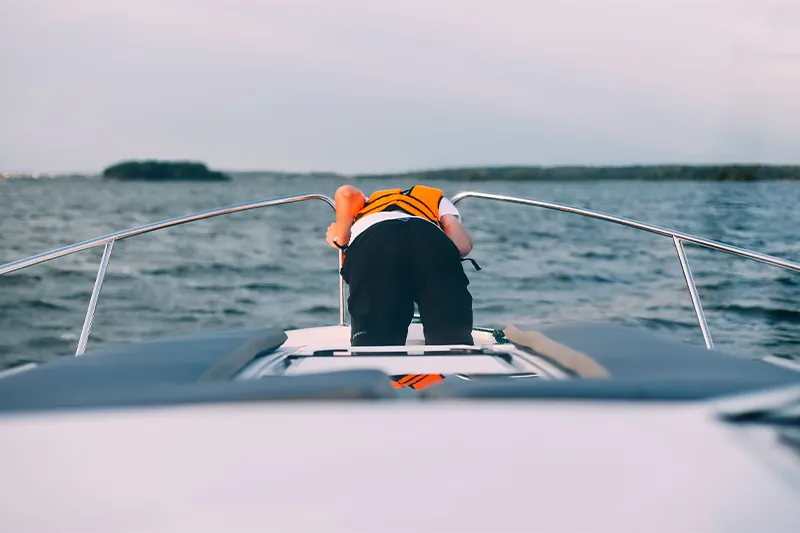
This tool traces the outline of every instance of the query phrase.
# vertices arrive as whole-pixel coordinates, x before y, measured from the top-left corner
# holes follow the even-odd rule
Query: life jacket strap
[[[459,261],[465,262],[463,261],[470,261],[477,272],[478,271],[482,270],[482,269],[474,259],[470,258],[463,258]]]

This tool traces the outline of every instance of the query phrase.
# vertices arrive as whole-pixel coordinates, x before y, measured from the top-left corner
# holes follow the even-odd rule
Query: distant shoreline
[[[514,166],[445,168],[392,173],[354,174],[349,175],[330,172],[287,172],[261,171],[227,172],[234,177],[245,178],[254,176],[281,178],[303,177],[318,178],[334,178],[342,180],[397,179],[452,181],[534,181],[551,182],[584,181],[738,181],[746,182],[757,181],[800,181],[800,165],[768,165],[730,164],[726,165],[640,165],[618,166]]]
[[[569,182],[592,181],[695,181],[718,182],[755,182],[800,181],[800,165],[725,164],[715,165],[642,165],[608,166],[506,166],[441,168],[391,173],[374,173],[352,174],[326,172],[248,171],[210,171],[201,163],[193,163],[194,169],[183,163],[177,165],[168,165],[172,169],[190,170],[182,175],[165,176],[160,172],[157,178],[127,175],[122,180],[163,182],[168,181],[227,181],[231,179],[269,178],[278,179],[304,178],[321,179],[333,179],[342,181],[382,179],[389,180],[484,182]],[[104,178],[103,174],[65,173],[1,173],[0,180],[20,178],[52,178],[67,177]],[[129,170],[141,165],[133,165]]]

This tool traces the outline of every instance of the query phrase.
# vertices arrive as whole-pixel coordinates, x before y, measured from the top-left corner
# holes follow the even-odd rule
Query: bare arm
[[[349,185],[345,185],[338,188],[335,194],[335,201],[336,221],[329,226],[327,233],[326,240],[332,247],[336,248],[333,239],[335,238],[337,243],[343,246],[349,244],[353,222],[356,215],[364,206],[366,199],[365,195],[358,189]]]
[[[465,257],[472,250],[473,244],[472,238],[463,227],[458,217],[447,214],[441,217],[442,228],[445,234],[454,242],[460,253],[461,257]]]

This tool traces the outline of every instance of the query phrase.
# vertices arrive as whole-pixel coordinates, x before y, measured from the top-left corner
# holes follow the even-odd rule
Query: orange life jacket
[[[446,378],[441,374],[409,374],[392,378],[392,386],[395,388],[402,388],[409,387],[416,390],[424,389],[441,382]]]
[[[439,205],[444,193],[438,189],[421,185],[417,185],[407,190],[393,189],[377,191],[371,195],[363,207],[356,215],[354,219],[356,221],[365,216],[387,210],[388,208],[399,209],[411,215],[420,217],[439,225]]]

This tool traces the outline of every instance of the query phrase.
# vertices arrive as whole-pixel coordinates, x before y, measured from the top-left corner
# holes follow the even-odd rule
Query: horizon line
[[[236,169],[213,167],[200,160],[194,159],[174,159],[140,158],[138,159],[123,159],[118,162],[133,161],[139,162],[146,161],[177,162],[200,162],[207,165],[209,169],[232,174],[249,174],[264,173],[310,175],[321,175],[326,174],[344,177],[375,176],[392,176],[456,170],[504,169],[518,168],[523,169],[591,168],[595,169],[602,168],[617,169],[639,167],[739,167],[750,166],[773,167],[800,167],[800,162],[792,163],[758,162],[710,162],[696,163],[678,162],[606,164],[485,164],[427,167],[395,171],[349,172],[330,170],[283,170],[263,168],[259,169]],[[0,171],[0,177],[5,178],[23,176],[53,177],[60,176],[80,175],[85,176],[102,175],[104,169],[89,171]]]

